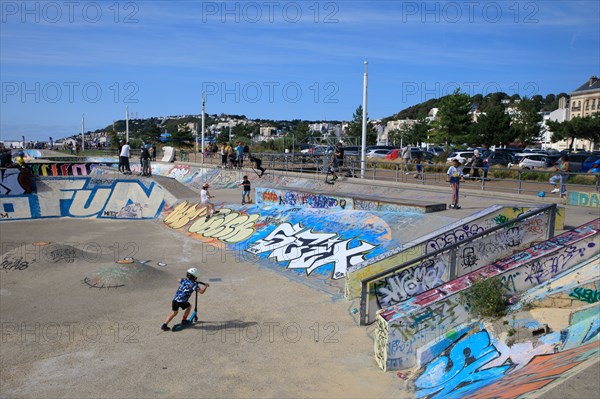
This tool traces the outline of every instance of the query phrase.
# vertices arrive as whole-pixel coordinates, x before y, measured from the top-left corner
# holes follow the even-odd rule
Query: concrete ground
[[[231,252],[210,247],[163,226],[159,221],[54,220],[2,223],[2,270],[0,274],[0,316],[2,339],[0,350],[0,397],[259,397],[396,398],[413,397],[405,388],[405,381],[393,373],[382,373],[374,362],[371,328],[358,327],[351,302],[336,301],[322,292],[290,280],[280,268],[271,269]],[[170,302],[185,269],[198,265],[202,271],[201,279],[212,285],[199,299],[200,323],[180,332],[163,332],[158,328],[170,311]],[[440,216],[460,218],[495,203],[524,205],[538,202],[536,197],[519,197],[494,193],[462,190],[461,209],[439,212]],[[401,198],[448,202],[449,189],[387,184],[385,190],[396,190]],[[599,216],[596,209],[567,207],[566,226],[573,227]],[[215,190],[217,200],[238,204],[240,193],[233,190]],[[131,256],[147,263],[119,264],[115,262]],[[586,389],[595,389],[600,379],[582,381]],[[336,185],[335,190],[344,190],[344,184]],[[384,186],[375,185],[373,190],[384,190]]]

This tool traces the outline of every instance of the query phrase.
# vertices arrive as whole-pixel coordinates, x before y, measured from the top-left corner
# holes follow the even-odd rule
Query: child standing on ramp
[[[215,196],[212,196],[208,190],[209,186],[209,184],[208,183],[204,183],[202,187],[203,187],[200,194],[201,196],[201,204],[207,207],[207,215],[205,221],[208,221],[215,213],[219,213],[219,210],[215,210],[214,204],[209,200]]]
[[[247,175],[244,175],[242,181],[239,185],[243,186],[242,196],[242,200],[241,204],[244,205],[247,203],[252,203],[251,196],[250,198],[251,188],[251,183],[249,180]]]
[[[199,277],[200,273],[197,268],[191,268],[187,270],[186,278],[180,280],[180,285],[172,301],[172,311],[160,328],[164,331],[170,331],[170,327],[167,326],[177,314],[180,308],[184,310],[184,313],[181,324],[185,326],[192,323],[188,318],[191,309],[191,305],[188,300],[194,291],[203,294],[209,286],[209,284],[205,284],[201,289],[196,279]]]
[[[459,188],[460,182],[465,182],[464,178],[462,168],[458,159],[452,159],[452,164],[449,168],[447,172],[447,181],[450,182],[452,190],[452,203],[449,208],[458,209],[462,209],[459,205]]]

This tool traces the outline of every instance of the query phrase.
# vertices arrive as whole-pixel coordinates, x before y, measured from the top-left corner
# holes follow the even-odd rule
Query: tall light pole
[[[84,133],[84,113],[82,113],[82,123],[81,132],[81,136],[82,152],[85,148]]]
[[[129,117],[128,106],[126,106],[126,138],[125,142],[128,143],[129,141]]]
[[[367,103],[368,81],[368,61],[364,61],[364,67],[363,90],[363,104],[362,125],[361,158],[361,178],[365,178],[366,162],[366,146],[367,124]]]
[[[201,158],[201,163],[204,164],[205,142],[205,93],[203,90],[202,95],[202,109],[201,130],[201,149],[202,153]]]

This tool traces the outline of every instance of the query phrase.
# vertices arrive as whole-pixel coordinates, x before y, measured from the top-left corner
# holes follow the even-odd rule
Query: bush
[[[460,293],[460,304],[471,306],[469,311],[472,316],[497,318],[505,315],[507,306],[505,299],[507,292],[498,279],[494,278],[485,279],[481,278],[476,281],[466,290]]]

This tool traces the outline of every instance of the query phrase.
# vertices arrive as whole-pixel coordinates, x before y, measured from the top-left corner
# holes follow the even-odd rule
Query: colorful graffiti
[[[51,176],[55,177],[60,176],[87,176],[95,167],[101,165],[98,163],[51,163],[47,164],[43,163],[28,164],[34,175],[46,177]],[[112,163],[107,163],[108,167],[114,164]]]
[[[448,225],[431,233],[392,249],[376,257],[372,257],[361,263],[348,269],[345,287],[345,295],[347,299],[352,299],[361,295],[361,282],[371,277],[430,252],[442,249],[475,235],[502,222],[516,217],[530,210],[530,208],[520,207],[507,207],[500,205],[494,205],[470,216]],[[464,260],[462,264],[465,271],[473,271],[477,262],[493,261],[491,252],[486,259],[487,248],[476,249],[472,248],[459,253]],[[548,227],[546,222],[542,218],[528,219],[523,235],[538,235],[547,234]],[[557,229],[561,229],[564,222],[564,209],[557,208],[555,224]]]
[[[436,287],[444,283],[443,277],[446,266],[443,262],[435,259],[430,259],[413,268],[403,271],[399,274],[385,278],[385,284],[377,289],[377,300],[381,308],[387,307],[394,304],[425,291]]]
[[[352,200],[348,198],[338,198],[323,194],[298,191],[282,190],[262,188],[256,188],[257,204],[272,205],[295,206],[311,208],[328,209],[336,208],[341,209],[352,208]]]
[[[368,212],[354,211],[339,211],[333,212],[323,209],[308,209],[273,206],[269,207],[247,206],[238,208],[222,208],[219,213],[206,220],[206,208],[200,204],[183,201],[164,217],[164,225],[219,248],[226,248],[244,253],[251,259],[269,264],[276,264],[288,270],[296,272],[298,276],[317,276],[324,281],[341,279],[345,274],[348,266],[364,261],[367,256],[375,256],[391,243],[396,242],[389,223],[396,227],[408,222],[416,223],[420,216],[397,213],[383,214],[376,216]],[[340,287],[336,285],[337,293]]]
[[[24,194],[30,192],[30,179],[31,175],[28,171],[28,169],[12,168],[3,169],[0,169],[0,196],[11,196]]]
[[[589,303],[595,303],[600,301],[600,292],[591,289],[587,289],[582,287],[576,287],[569,295],[569,296],[581,301]]]
[[[432,349],[433,360],[428,362],[415,382],[416,398],[443,398],[447,397],[513,399],[544,387],[586,360],[598,355],[599,341],[591,342],[584,337],[579,339],[577,347],[559,352],[555,352],[562,346],[559,333],[550,336],[547,342],[535,345],[528,343],[519,344],[509,347],[493,336],[486,330],[475,332],[468,328],[450,335],[452,339],[445,339]],[[575,329],[596,324],[597,317],[589,319],[569,328]],[[561,335],[567,334],[569,330],[564,330]]]
[[[237,243],[248,239],[255,231],[255,224],[260,215],[250,215],[234,211],[227,208],[220,209],[220,212],[209,219],[206,219],[206,207],[198,203],[192,204],[185,201],[180,204],[164,219],[164,223],[168,226],[174,229],[178,229],[192,223],[187,230],[190,233],[209,238],[214,238],[225,243]]]
[[[18,220],[44,218],[67,217],[80,218],[85,217],[130,219],[153,219],[159,216],[164,204],[164,194],[162,188],[153,182],[146,186],[141,182],[134,180],[111,180],[99,183],[88,177],[74,177],[70,178],[42,178],[38,179],[38,186],[44,187],[37,193],[28,195],[0,197],[0,212],[4,220]]]
[[[483,370],[482,369],[486,364],[501,356],[496,348],[492,345],[487,331],[482,331],[471,335],[466,339],[466,334],[460,336],[452,346],[444,351],[434,360],[428,364],[423,373],[415,382],[417,398],[428,397],[460,397],[501,379],[511,366],[509,365],[498,366]]]
[[[486,230],[473,224],[466,224],[459,230],[453,230],[427,241],[425,246],[428,252],[438,248],[444,249],[449,245],[458,244],[454,251],[449,251],[439,254],[433,258],[427,258],[417,262],[405,264],[403,268],[367,282],[364,294],[366,305],[361,316],[366,318],[366,323],[371,323],[375,321],[376,313],[380,309],[394,305],[414,296],[443,284],[452,276],[459,277],[485,266],[500,258],[510,255],[516,250],[525,248],[533,242],[542,240],[546,237],[547,229],[544,223],[547,215],[541,214],[519,222],[470,241],[463,241]]]
[[[600,208],[600,194],[598,193],[571,192],[568,192],[568,205],[578,206]]]
[[[407,350],[394,356],[388,353],[385,364],[379,364],[383,369],[412,367],[416,361],[414,353],[442,332],[468,320],[468,305],[461,303],[459,294],[479,278],[486,278],[512,276],[510,283],[517,294],[523,292],[598,254],[600,247],[596,244],[600,229],[600,218],[533,247],[522,252],[496,262],[385,309],[378,312],[378,318],[386,320],[390,343],[399,340]],[[376,344],[376,348],[387,346],[389,342]],[[537,265],[544,265],[542,273]],[[378,323],[377,326],[385,326],[386,323]]]
[[[288,262],[287,269],[305,269],[308,276],[317,268],[334,263],[333,279],[338,279],[345,276],[347,266],[356,264],[364,260],[364,256],[377,246],[358,239],[350,239],[342,240],[337,233],[314,233],[311,229],[304,227],[299,223],[294,225],[284,222],[263,239],[254,242],[246,251],[254,254],[269,253],[268,257],[280,262]]]

